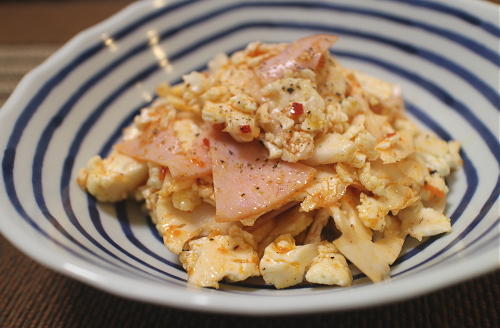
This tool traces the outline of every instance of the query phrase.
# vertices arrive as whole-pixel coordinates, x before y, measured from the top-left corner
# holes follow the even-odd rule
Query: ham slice
[[[266,148],[257,141],[242,143],[238,143],[228,135],[222,132],[214,130],[211,140],[211,152],[216,208],[216,221],[235,221],[258,217],[262,214],[278,208],[293,200],[293,198],[297,193],[311,182],[315,174],[315,169],[299,163],[291,163],[275,160],[267,160],[268,154]]]
[[[212,169],[209,155],[207,134],[206,129],[202,130],[198,135],[193,135],[191,144],[188,149],[180,141],[173,128],[172,123],[167,125],[157,124],[150,124],[136,139],[122,141],[115,146],[116,150],[137,160],[148,161],[167,167],[174,178],[194,178],[209,175]]]
[[[262,81],[266,83],[282,78],[286,70],[295,71],[305,69],[317,69],[320,64],[324,53],[334,44],[338,37],[325,34],[317,34],[311,36],[305,37],[297,40],[291,43],[279,54],[268,59],[261,64],[257,71]]]

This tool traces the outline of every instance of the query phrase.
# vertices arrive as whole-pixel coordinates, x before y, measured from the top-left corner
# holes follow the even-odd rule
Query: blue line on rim
[[[88,240],[96,247],[113,258],[136,270],[139,270],[151,276],[151,274],[125,261],[113,253],[96,240],[91,234],[86,231],[80,223],[72,208],[70,199],[69,188],[69,184],[60,187],[62,202],[65,212],[71,224]],[[43,165],[38,168],[33,168],[33,177],[37,178],[33,182],[33,187],[35,191],[37,205],[48,213],[43,195],[42,186],[43,181],[42,176]],[[95,217],[99,214],[90,206],[89,211],[90,217],[96,229],[104,239],[127,256],[141,263],[141,260],[135,257],[117,245],[105,232],[100,221]],[[71,173],[71,169],[67,169],[73,167],[74,157],[70,156],[65,159],[62,178],[63,180],[66,172]],[[150,69],[145,69],[138,74],[137,79],[140,80],[145,78],[155,71]],[[107,262],[107,260],[77,242],[78,246],[97,257]],[[43,154],[34,156],[43,163]],[[62,234],[65,230],[61,227],[56,227]],[[104,107],[109,105],[106,101],[100,104]],[[131,85],[124,85],[123,90],[127,89]],[[84,124],[83,129],[91,129]],[[131,84],[137,81],[129,81]],[[151,267],[151,269],[158,270],[155,268]]]
[[[500,66],[500,55],[475,40],[449,30],[423,22],[377,10],[330,3],[322,3],[300,2],[289,3],[283,2],[268,1],[259,5],[259,7],[284,7],[286,8],[297,7],[305,9],[325,9],[331,11],[336,11],[361,15],[378,18],[402,25],[410,26],[416,28],[430,32],[452,41],[477,54],[497,66]],[[255,3],[244,3],[241,7],[251,6],[255,5]]]
[[[70,153],[69,158],[74,158],[75,155],[82,141],[83,137],[91,126],[94,124],[97,119],[96,115],[98,112],[102,112],[105,108],[104,106],[99,106],[98,110],[94,111],[94,112],[85,122],[82,126],[77,134],[79,137],[74,139],[70,148]],[[196,43],[192,46],[187,48],[182,51],[178,52],[171,57],[171,60],[174,61],[178,58],[200,47],[204,44],[209,43],[219,35],[217,33],[216,35]],[[61,181],[61,185],[62,187],[66,186],[69,182],[69,177],[70,173],[63,173],[63,177]],[[106,104],[110,104],[118,95],[115,91],[113,95],[106,100]],[[73,165],[73,160],[67,162],[70,163],[68,172],[70,172]],[[43,148],[45,147],[38,147],[37,151],[44,151]],[[154,69],[158,66],[154,65],[147,69]],[[34,167],[35,169],[39,166],[35,163]],[[44,140],[45,143],[48,143],[48,140]],[[128,82],[128,87],[132,84]],[[448,100],[452,99],[450,95]],[[225,33],[229,33],[227,30]],[[448,101],[448,105],[450,102]]]
[[[478,178],[476,170],[472,162],[466,152],[462,150],[461,152],[461,156],[463,160],[463,169],[464,169],[467,182],[466,190],[454,212],[449,216],[453,225],[463,213],[477,189],[478,183]],[[406,108],[411,113],[442,138],[449,141],[451,138],[449,134],[423,111],[416,106],[406,101]],[[433,236],[420,243],[414,248],[406,253],[398,257],[394,263],[395,264],[399,264],[414,256],[432,244],[440,236]]]
[[[456,252],[447,256],[439,261],[433,263],[419,271],[416,271],[415,274],[417,274],[423,270],[426,270],[439,264],[440,264],[445,261],[466,249],[470,247],[483,238],[486,234],[490,232],[496,227],[497,227],[500,222],[500,219],[498,219],[482,233],[472,241],[465,247],[456,251]],[[481,248],[488,244],[493,240],[497,240],[498,242],[498,238],[499,234],[498,233],[493,236],[493,237],[489,239],[479,246],[477,247]]]
[[[497,181],[496,186],[484,205],[482,207],[478,215],[455,239],[440,250],[428,258],[424,260],[418,264],[399,272],[395,276],[400,275],[428,262],[432,260],[443,253],[448,250],[459,242],[476,226],[481,222],[482,218],[487,214],[493,205],[497,200],[500,194],[500,178],[497,177]],[[468,247],[468,245],[464,249]],[[442,262],[443,260],[439,261]]]
[[[459,204],[451,217],[454,222],[461,214],[467,205],[475,191],[477,186],[477,175],[471,161],[469,160],[467,155],[463,151],[464,164],[467,180],[467,189]],[[409,111],[421,121],[432,129],[443,138],[448,140],[451,139],[450,135],[427,115],[421,110],[420,110],[415,106],[408,104]],[[121,130],[132,120],[130,114],[120,123],[118,128],[114,131],[101,150],[100,155],[103,156],[109,151],[114,141],[118,139]],[[426,240],[425,242],[420,244],[418,247],[403,255],[402,259],[398,260],[401,262],[412,257],[430,245],[431,240]],[[398,68],[397,73],[401,74],[407,72],[399,68]],[[392,70],[396,72],[396,65]],[[138,111],[133,111],[134,115]],[[236,48],[241,50],[241,47]],[[235,50],[229,52],[231,53]]]
[[[475,16],[460,9],[455,8],[445,4],[431,1],[423,0],[384,0],[387,1],[398,2],[398,3],[430,9],[450,15],[454,16],[470,24],[478,27],[489,33],[494,36],[500,37],[500,29],[496,26]]]
[[[95,264],[94,260],[90,260],[61,243],[41,229],[35,221],[27,214],[19,200],[14,182],[13,171],[16,154],[16,149],[25,128],[38,107],[45,99],[53,87],[61,83],[69,74],[76,67],[95,55],[98,52],[104,48],[104,44],[101,42],[88,48],[82,52],[54,75],[42,86],[22,111],[15,123],[7,144],[2,161],[2,173],[5,184],[6,192],[12,205],[18,214],[31,226],[47,238],[78,258],[83,258]],[[163,15],[170,10],[174,10],[187,4],[178,4],[174,6],[166,6],[162,11]],[[119,32],[115,39],[124,37]],[[127,30],[123,28],[122,32]]]
[[[338,56],[347,56],[352,59],[356,59],[371,63],[388,70],[397,72],[401,76],[415,82],[433,95],[449,107],[452,108],[470,124],[474,127],[475,130],[479,133],[498,162],[500,163],[500,147],[496,138],[491,132],[474,114],[468,107],[461,102],[457,100],[451,95],[439,86],[431,81],[414,72],[404,69],[398,67],[393,64],[372,57],[346,51],[334,50],[333,53]]]
[[[7,152],[11,148],[10,156],[5,156],[2,165],[2,169],[6,182],[9,197],[16,210],[20,209],[16,206],[21,206],[17,198],[13,181],[9,177],[9,167],[13,167],[13,163],[15,159],[15,149],[22,134],[20,130],[24,129],[23,125],[25,126],[30,119],[32,114],[36,109],[34,104],[37,102],[41,103],[49,91],[44,89],[52,83],[58,84],[69,72],[73,68],[71,64],[82,63],[103,47],[101,43],[90,48],[83,53],[79,57],[57,73],[55,77],[49,80],[49,83],[44,86],[35,96],[24,110],[15,124],[14,131],[9,139]],[[170,6],[162,9],[161,12],[165,13],[169,10]],[[115,38],[120,38],[125,35],[118,32]],[[149,16],[160,16],[156,12]],[[141,21],[146,22],[145,17]],[[133,29],[135,29],[140,25],[136,25]],[[123,31],[127,30],[127,28],[120,30]],[[130,28],[128,31],[131,32]]]
[[[90,122],[93,120],[86,120],[86,123],[84,124],[87,129],[89,127],[93,124],[90,124]],[[182,51],[181,52],[176,54],[177,55],[172,56],[172,60],[175,60],[177,56],[179,56],[184,55]],[[189,47],[188,49],[197,49],[200,43],[199,41],[197,45],[193,47]],[[214,38],[209,38],[208,41],[204,41],[204,43],[208,43],[212,39]],[[61,185],[65,184],[64,183],[62,180]],[[87,123],[89,123],[88,126],[87,127]],[[77,144],[80,142],[76,142]],[[111,101],[108,102],[111,103]],[[155,65],[154,67],[156,67]],[[103,108],[102,106],[101,108]]]
[[[144,253],[169,266],[179,270],[185,273],[185,272],[182,266],[176,263],[172,262],[161,256],[145,246],[140,240],[138,240],[132,231],[130,225],[127,208],[127,201],[122,201],[115,204],[115,210],[122,230],[127,239],[136,247]]]

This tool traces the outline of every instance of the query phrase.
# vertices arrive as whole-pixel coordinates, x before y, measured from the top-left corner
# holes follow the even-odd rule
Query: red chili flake
[[[301,103],[293,102],[291,105],[290,112],[290,116],[295,119],[296,119],[302,115],[304,111],[303,106]]]
[[[209,139],[205,138],[203,138],[203,143],[206,147],[210,147],[210,143]]]
[[[393,136],[397,134],[394,132],[392,133],[385,134],[387,135],[384,137],[388,138]]]
[[[216,129],[216,130],[221,131],[225,129],[226,125],[226,123],[224,122],[220,123],[217,123],[212,126]]]
[[[160,176],[161,180],[163,180],[168,172],[168,167],[162,167],[160,171]]]
[[[240,127],[240,131],[243,133],[249,133],[251,132],[251,128],[250,125],[241,125]]]

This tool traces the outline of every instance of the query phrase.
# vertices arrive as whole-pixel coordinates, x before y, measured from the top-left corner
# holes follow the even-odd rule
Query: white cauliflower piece
[[[245,113],[249,114],[253,114],[256,112],[257,108],[257,103],[250,97],[246,95],[240,93],[233,96],[229,99],[231,105],[238,110]]]
[[[428,132],[418,135],[415,139],[415,145],[418,156],[422,158],[428,168],[431,170],[437,171],[442,177],[449,175],[452,170],[458,167],[463,163],[459,155],[460,145],[458,142],[454,141],[447,142]]]
[[[194,71],[182,77],[185,83],[187,88],[192,92],[196,94],[200,94],[204,92],[208,88],[209,84],[209,82],[205,75],[199,72]]]
[[[403,210],[399,213],[399,217],[402,221],[402,226],[403,230],[416,239],[421,241],[423,237],[433,236],[439,234],[452,231],[450,218],[432,208],[424,208],[420,202],[415,205],[407,209]]]
[[[403,170],[410,165],[402,164],[407,160],[402,160],[401,162],[388,164],[384,164],[379,161],[368,162],[359,172],[359,180],[364,187],[379,196],[378,200],[384,203],[389,210],[396,212],[410,205],[418,200],[418,189],[415,189],[417,183],[413,178],[412,173]]]
[[[267,102],[257,110],[257,118],[260,126],[265,132],[262,140],[267,147],[271,144],[282,151],[280,152],[275,149],[269,151],[276,154],[280,153],[281,159],[291,162],[306,159],[310,156],[314,146],[314,136],[328,127],[326,120],[326,110],[323,98],[318,93],[310,80],[298,78],[283,78],[264,87],[261,92],[266,98]]]
[[[409,131],[402,130],[386,135],[384,139],[378,143],[375,147],[375,149],[380,155],[381,160],[385,163],[394,163],[399,161],[407,157],[415,151],[412,133],[413,132]]]
[[[259,261],[257,254],[253,248],[245,239],[240,236],[226,235],[219,235],[211,237],[205,237],[189,242],[189,250],[181,253],[179,258],[183,266],[188,273],[188,281],[198,286],[219,288],[219,281],[225,278],[231,281],[241,281],[247,279],[248,277],[260,275],[258,265]]]
[[[174,207],[180,210],[185,211],[193,211],[197,206],[201,204],[202,201],[196,188],[188,188],[190,189],[185,189],[172,193],[171,199]],[[193,187],[195,186],[197,185],[193,185]]]
[[[242,112],[225,103],[214,103],[210,101],[206,101],[202,111],[202,116],[203,120],[212,123],[225,123],[224,131],[229,133],[236,141],[243,142],[249,142],[259,136],[260,130],[256,123],[256,119],[254,115]]]
[[[373,230],[378,231],[383,231],[386,223],[385,218],[389,211],[383,202],[378,201],[378,200],[363,193],[360,193],[360,203],[357,207],[359,217],[365,226]]]
[[[138,161],[130,157],[114,151],[107,157],[102,159],[98,156],[92,157],[89,161],[86,168],[80,170],[77,179],[80,186],[102,202],[115,202],[125,199],[139,187],[145,183],[148,177],[148,168],[146,163]]]
[[[375,144],[375,138],[370,134],[364,130],[365,115],[358,115],[353,120],[351,124],[343,134],[335,133],[329,133],[321,136],[316,140],[316,144],[313,153],[306,163],[313,165],[317,165],[335,163],[348,163],[353,166],[358,168],[364,165],[366,159],[373,160],[379,156],[374,150]]]
[[[369,98],[374,97],[383,99],[387,99],[393,96],[393,91],[395,87],[394,85],[390,83],[376,78],[356,70],[350,70],[354,75]]]
[[[380,142],[388,135],[390,135],[396,131],[394,129],[389,122],[389,118],[386,116],[373,113],[366,113],[366,118],[365,125],[366,129],[371,135],[375,137],[376,142]]]
[[[284,288],[295,285],[303,281],[306,269],[317,254],[317,245],[311,244],[300,246],[296,246],[293,237],[289,234],[280,236],[272,243],[266,247],[264,254],[260,262],[260,271],[266,283],[274,285],[278,289]]]
[[[336,173],[334,168],[330,167],[321,167],[317,169],[317,173],[314,179],[304,191],[305,198],[300,204],[302,211],[309,212],[318,208],[329,207],[343,196],[348,185],[342,181]]]
[[[211,73],[213,73],[220,69],[221,69],[229,63],[229,59],[227,55],[223,53],[219,53],[221,54],[217,54],[213,59],[209,61],[208,66]]]
[[[446,184],[445,179],[437,173],[434,174],[426,176],[424,182],[423,187],[421,193],[421,200],[425,207],[430,207],[440,212],[443,212],[446,206],[446,196],[449,190]]]
[[[201,236],[206,236],[210,234],[226,234],[232,229],[240,225],[236,222],[216,222],[215,217],[215,208],[211,205],[205,202],[201,202],[198,195],[196,203],[200,204],[194,207],[189,211],[185,211],[183,206],[193,207],[185,203],[192,200],[181,197],[184,191],[195,190],[199,184],[190,179],[174,180],[167,171],[163,180],[163,184],[160,190],[149,188],[144,191],[144,196],[147,208],[156,227],[162,236],[165,246],[172,252],[176,254],[180,253],[188,241]],[[174,200],[177,196],[180,200]]]
[[[259,254],[261,254],[265,247],[279,236],[282,235],[288,234],[292,236],[296,236],[305,230],[312,223],[313,219],[312,213],[301,212],[299,207],[297,206],[279,215],[276,219],[276,224],[266,237],[259,243]]]
[[[304,238],[303,243],[304,244],[319,243],[321,240],[321,234],[324,228],[327,224],[330,217],[330,213],[327,208],[322,208],[317,211],[314,217],[314,219],[307,232]]]
[[[356,149],[354,142],[350,140],[346,137],[338,133],[329,133],[318,138],[313,152],[311,156],[307,161],[307,164],[316,165],[344,162],[350,162]]]
[[[339,253],[336,247],[331,242],[323,241],[318,246],[318,255],[313,260],[304,278],[309,282],[319,284],[329,285],[350,286],[352,282],[352,275],[346,260],[343,255]]]
[[[389,224],[392,228],[384,232],[383,238],[373,241],[371,230],[365,227],[359,218],[355,207],[356,201],[352,194],[348,194],[340,201],[340,207],[336,206],[331,208],[332,213],[336,226],[342,233],[341,237],[333,241],[333,243],[345,257],[351,261],[357,268],[369,277],[372,281],[377,282],[386,278],[389,274],[389,265],[393,263],[400,251],[403,244],[405,235],[400,231],[398,221],[392,218]]]

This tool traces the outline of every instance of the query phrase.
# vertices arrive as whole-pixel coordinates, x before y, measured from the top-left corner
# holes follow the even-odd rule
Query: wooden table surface
[[[46,269],[17,250],[4,238],[0,236],[0,327],[216,327],[389,327],[499,327],[500,291],[499,272],[494,273],[408,301],[369,309],[307,316],[276,318],[244,318],[232,316],[204,314],[151,305],[123,299],[110,295]],[[41,62],[76,33],[102,20],[127,5],[128,1],[58,1],[0,2],[0,107],[23,75]]]

